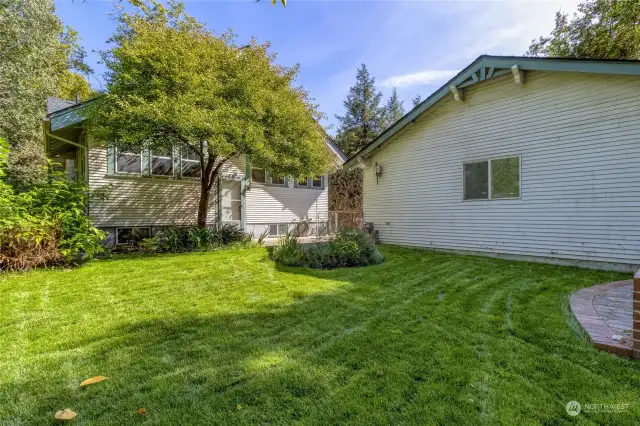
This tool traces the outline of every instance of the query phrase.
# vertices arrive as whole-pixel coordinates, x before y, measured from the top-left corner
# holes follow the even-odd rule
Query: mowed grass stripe
[[[49,424],[56,410],[71,407],[78,412],[77,424],[312,424],[563,424],[575,421],[563,409],[569,399],[585,403],[631,403],[624,414],[583,413],[577,420],[587,424],[636,424],[639,415],[640,369],[636,362],[593,350],[568,317],[567,298],[572,291],[589,285],[627,278],[624,274],[448,254],[383,245],[386,263],[372,267],[326,271],[281,267],[268,260],[264,249],[158,256],[133,256],[93,262],[81,269],[8,275],[0,278],[0,344],[13,350],[0,352],[0,424]],[[81,380],[101,373],[111,379],[82,391],[76,386]],[[143,419],[134,412],[144,406],[150,413]]]

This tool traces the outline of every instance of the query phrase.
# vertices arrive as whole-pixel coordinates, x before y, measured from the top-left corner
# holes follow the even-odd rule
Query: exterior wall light
[[[374,166],[374,172],[376,176],[376,182],[378,185],[379,178],[382,174],[382,167],[376,162]]]

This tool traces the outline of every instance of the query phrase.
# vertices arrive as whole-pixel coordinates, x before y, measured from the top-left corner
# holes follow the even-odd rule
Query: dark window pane
[[[306,187],[308,186],[308,182],[307,178],[303,178],[303,179],[297,181],[297,186],[302,187]]]
[[[317,176],[313,178],[312,182],[312,186],[316,188],[321,188],[323,185],[321,176]]]
[[[520,175],[520,164],[519,157],[512,157],[510,158],[506,158],[494,160],[491,160],[491,172],[492,198],[516,198],[520,196],[520,187],[519,183]]]
[[[200,177],[200,171],[201,173],[200,165],[199,161],[183,160],[182,163],[182,176],[190,178],[193,177]]]
[[[186,149],[182,151],[181,167],[182,173],[182,177],[189,178],[199,178],[201,174],[200,165],[200,155],[190,149]]]
[[[265,183],[265,173],[264,169],[262,169],[252,168],[251,173],[251,178],[252,182],[259,183]]]
[[[278,234],[280,235],[284,235],[287,233],[288,229],[288,225],[286,224],[279,224],[278,227]]]
[[[117,243],[122,244],[135,243],[150,237],[150,228],[117,228]]]
[[[124,173],[141,173],[141,158],[140,154],[130,153],[118,153],[116,165],[116,171]]]
[[[464,164],[464,200],[484,199],[488,199],[488,162],[480,162]]]
[[[271,184],[276,185],[284,185],[285,183],[285,177],[283,176],[270,176],[271,182]]]
[[[278,226],[274,224],[270,225],[269,226],[269,235],[272,236],[277,236],[278,232]]]
[[[173,175],[173,161],[172,157],[170,153],[160,153],[152,152],[151,163],[151,171],[152,175],[171,176]]]

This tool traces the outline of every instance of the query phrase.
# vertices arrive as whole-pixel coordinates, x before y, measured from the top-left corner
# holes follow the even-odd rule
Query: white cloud
[[[455,70],[427,70],[419,72],[402,75],[393,76],[382,81],[382,86],[387,87],[395,87],[399,88],[411,86],[425,85],[444,80],[447,80],[454,76],[459,71]]]

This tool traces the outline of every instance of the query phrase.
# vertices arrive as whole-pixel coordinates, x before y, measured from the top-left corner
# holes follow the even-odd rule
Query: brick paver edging
[[[607,291],[626,286],[633,288],[633,280],[625,280],[594,286],[577,291],[570,296],[570,308],[578,321],[589,337],[592,343],[596,348],[614,353],[618,355],[629,357],[633,357],[632,342],[627,339],[617,340],[613,340],[613,336],[620,332],[613,329],[607,324],[596,310],[594,306],[594,299],[600,296]],[[630,317],[633,314],[629,312]]]

